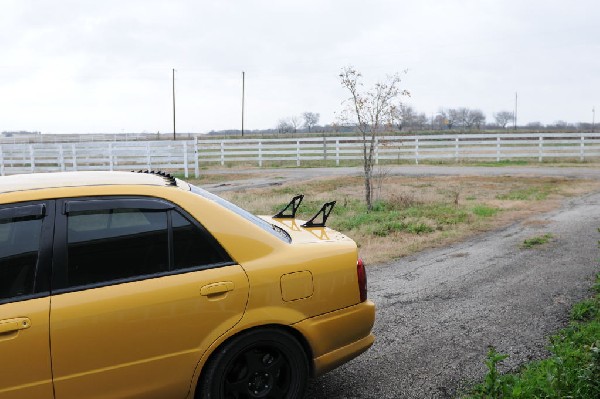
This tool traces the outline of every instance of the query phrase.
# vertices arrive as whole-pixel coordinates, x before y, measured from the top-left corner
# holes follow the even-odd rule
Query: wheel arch
[[[286,333],[294,338],[300,345],[305,353],[309,370],[309,376],[314,376],[315,367],[313,353],[312,349],[307,339],[302,334],[302,333],[291,326],[279,324],[266,324],[264,325],[254,326],[237,332],[229,336],[210,349],[208,354],[204,356],[199,366],[200,368],[199,372],[195,373],[195,381],[192,381],[192,389],[189,398],[197,398],[197,394],[206,369],[209,364],[219,351],[222,348],[230,342],[242,335],[259,330],[277,330]]]

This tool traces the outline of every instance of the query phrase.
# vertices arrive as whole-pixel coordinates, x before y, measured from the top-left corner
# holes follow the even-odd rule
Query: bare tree
[[[529,128],[534,129],[539,129],[543,128],[543,124],[541,122],[537,121],[532,121],[534,122],[530,122],[525,125]]]
[[[448,129],[450,130],[455,126],[460,124],[460,115],[458,110],[456,109],[448,109],[446,117]]]
[[[433,122],[433,128],[439,130],[441,130],[447,127],[448,123],[447,116],[445,112],[441,111],[434,117]]]
[[[401,103],[395,110],[395,119],[397,120],[396,125],[399,130],[402,130],[414,126],[415,122],[417,118],[417,114],[412,106],[406,105]]]
[[[506,128],[506,127],[509,123],[514,121],[514,113],[509,111],[503,111],[496,113],[493,115],[495,119],[496,123],[504,129]]]
[[[476,110],[470,110],[470,120],[472,124],[471,126],[475,126],[476,129],[479,130],[481,129],[482,125],[484,125],[486,120],[485,114],[480,110],[478,109],[474,109]]]
[[[485,121],[485,116],[481,110],[473,110],[465,107],[461,107],[456,109],[450,109],[448,112],[451,118],[455,120],[457,125],[461,126],[467,129],[471,129],[475,126],[478,130]]]
[[[465,128],[471,129],[473,123],[470,116],[470,111],[469,109],[465,107],[461,107],[461,108],[456,109],[457,120],[459,125]]]
[[[319,113],[309,112],[303,112],[302,116],[304,120],[304,126],[309,129],[308,130],[310,134],[312,128],[318,124],[320,118],[320,114]]]
[[[277,127],[278,133],[287,133],[291,131],[292,131],[293,127],[290,124],[287,119],[280,119],[277,124]]]
[[[397,114],[397,105],[393,103],[401,96],[410,94],[405,90],[400,90],[400,76],[397,74],[390,76],[384,81],[377,82],[372,88],[366,91],[362,90],[361,74],[353,67],[349,66],[342,69],[340,76],[342,86],[350,92],[351,97],[345,101],[347,107],[344,114],[356,127],[361,133],[363,140],[363,160],[366,204],[368,211],[372,209],[373,186],[372,181],[375,159],[374,155],[377,136],[393,125],[394,119]]]
[[[300,117],[296,116],[292,116],[288,118],[288,122],[289,124],[292,128],[294,133],[298,132],[297,131],[297,129],[300,125]]]
[[[430,122],[426,114],[424,113],[419,113],[416,118],[414,124],[415,127],[421,130],[422,130],[426,129]]]

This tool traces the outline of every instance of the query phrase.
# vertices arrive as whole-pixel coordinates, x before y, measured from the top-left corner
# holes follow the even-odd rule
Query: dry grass
[[[328,224],[350,236],[358,243],[362,257],[369,263],[383,262],[428,248],[452,243],[478,233],[507,225],[516,221],[535,223],[527,220],[531,217],[558,207],[565,198],[600,190],[600,182],[562,178],[468,177],[411,177],[387,176],[378,195],[378,200],[387,213],[381,213],[375,223],[391,223],[393,218],[398,218],[405,224],[417,223],[423,229],[391,229],[383,232],[366,224],[352,225],[347,221],[366,216],[362,205],[364,193],[362,177],[343,177],[315,179],[295,184],[286,184],[276,187],[224,193],[220,195],[256,214],[272,214],[290,200],[294,194],[305,193],[305,200],[299,211],[299,218],[307,219],[326,201],[337,200],[337,206]],[[461,215],[449,222],[438,220],[445,217],[451,218],[453,212]],[[423,209],[435,216],[424,216],[419,213]],[[411,211],[415,216],[406,216],[407,209]]]

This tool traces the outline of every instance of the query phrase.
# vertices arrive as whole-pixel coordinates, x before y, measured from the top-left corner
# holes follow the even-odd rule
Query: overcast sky
[[[407,69],[401,85],[412,93],[405,102],[430,116],[442,108],[463,107],[480,108],[492,122],[494,112],[513,109],[517,91],[519,124],[536,121],[548,124],[560,119],[572,122],[591,122],[594,105],[600,120],[600,2],[596,0],[359,0],[305,0],[301,1],[249,0],[0,0],[0,131],[27,130],[46,133],[125,132],[172,132],[172,67],[175,71],[177,132],[196,132],[240,128],[242,71],[246,72],[246,129],[274,128],[279,119],[309,111],[321,113],[321,124],[333,122],[347,94],[340,85],[338,75],[342,66],[353,65],[363,73],[367,83]]]

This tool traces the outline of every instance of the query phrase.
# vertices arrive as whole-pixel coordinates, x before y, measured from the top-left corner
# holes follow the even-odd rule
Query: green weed
[[[522,247],[528,249],[533,248],[533,247],[545,244],[550,241],[553,237],[553,235],[549,233],[547,233],[543,235],[530,238],[524,240],[522,244]]]
[[[552,354],[549,358],[526,364],[518,374],[499,374],[496,365],[507,357],[490,348],[486,362],[488,372],[483,383],[476,386],[471,393],[462,397],[474,399],[519,398],[562,398],[595,399],[600,397],[600,275],[598,274],[594,288],[596,295],[575,305],[572,311],[572,323],[551,338],[549,350]]]
[[[499,212],[498,208],[491,207],[484,205],[477,205],[472,208],[472,211],[474,215],[481,217],[490,217],[494,216]]]
[[[541,187],[531,187],[520,189],[511,190],[509,193],[505,194],[498,195],[496,199],[505,200],[518,200],[522,201],[539,200],[544,200],[550,195],[553,190],[553,187],[549,185],[546,185]]]
[[[598,301],[593,299],[588,299],[578,303],[572,308],[571,313],[571,319],[577,321],[582,321],[591,319],[600,316],[600,307]]]

